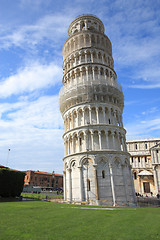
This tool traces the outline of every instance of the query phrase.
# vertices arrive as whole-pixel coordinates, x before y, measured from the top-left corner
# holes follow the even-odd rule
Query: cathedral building
[[[68,31],[69,36],[63,47],[63,69],[64,73],[63,80],[63,86],[60,91],[59,96],[59,103],[60,109],[64,122],[64,160],[64,199],[69,202],[75,202],[101,205],[122,206],[134,205],[136,203],[134,187],[130,162],[130,156],[127,151],[126,140],[125,136],[126,132],[123,126],[122,115],[124,104],[124,98],[121,86],[117,81],[117,76],[114,67],[114,61],[112,55],[112,45],[109,39],[104,33],[105,29],[101,20],[95,16],[91,15],[82,15],[73,20],[70,25]]]
[[[127,141],[127,147],[128,151],[131,155],[130,159],[130,163],[132,167],[132,171],[133,175],[135,189],[136,193],[138,193],[145,196],[147,194],[153,193],[153,195],[157,195],[159,193],[160,195],[160,138],[152,138],[154,139],[149,139],[133,140]]]

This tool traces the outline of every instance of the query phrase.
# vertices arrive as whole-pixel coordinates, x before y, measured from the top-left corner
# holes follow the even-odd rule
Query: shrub
[[[9,169],[3,168],[1,168],[0,171],[0,196],[3,197],[19,197],[23,189],[25,173],[24,172],[14,171]]]

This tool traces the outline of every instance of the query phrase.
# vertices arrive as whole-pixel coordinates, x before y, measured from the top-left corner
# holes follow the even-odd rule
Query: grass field
[[[35,240],[76,240],[144,240],[153,240],[160,239],[160,208],[117,208],[113,210],[93,210],[93,206],[88,209],[81,209],[87,207],[77,206],[39,201],[24,201],[20,202],[0,202],[0,240],[21,240],[26,239]]]
[[[26,198],[41,199],[39,200],[44,199],[62,199],[63,197],[63,195],[50,195],[46,193],[47,194],[43,194],[29,193],[22,193],[21,196],[25,198]]]

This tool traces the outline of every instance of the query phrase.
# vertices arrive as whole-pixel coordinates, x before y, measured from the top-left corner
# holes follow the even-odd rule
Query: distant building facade
[[[127,147],[128,151],[131,155],[130,159],[130,163],[132,167],[132,171],[133,175],[135,190],[138,193],[143,194],[147,194],[152,192],[155,195],[159,193],[160,193],[160,138],[153,139],[135,140],[131,140],[127,141]]]
[[[54,188],[54,189],[58,188],[62,188],[63,186],[63,175],[61,174],[54,174],[46,172],[37,171],[33,171],[30,170],[26,171],[25,181],[25,185],[34,186],[40,186],[42,188]]]
[[[2,165],[0,165],[0,168],[8,168]]]

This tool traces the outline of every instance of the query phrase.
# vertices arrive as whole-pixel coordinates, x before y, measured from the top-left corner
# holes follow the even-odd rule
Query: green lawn
[[[40,199],[40,200],[43,199],[47,199],[45,198],[50,199],[63,199],[63,195],[50,195],[46,193],[47,194],[43,194],[29,193],[21,193],[21,196],[25,198]]]
[[[103,210],[79,209],[85,206],[77,206],[55,203],[39,201],[28,201],[26,202],[0,202],[0,240],[21,240],[25,239],[48,240],[89,240],[141,240],[152,240],[160,239],[160,208],[117,208],[117,210]]]

